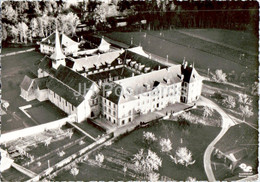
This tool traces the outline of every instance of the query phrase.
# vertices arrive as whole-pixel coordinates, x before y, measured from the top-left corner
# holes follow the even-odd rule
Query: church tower
[[[66,64],[65,65],[65,60],[66,56],[63,53],[61,48],[61,44],[60,43],[58,30],[56,28],[55,39],[55,48],[54,52],[50,57],[52,60],[52,66],[55,70],[56,69],[60,66],[58,65],[62,65],[65,66]]]

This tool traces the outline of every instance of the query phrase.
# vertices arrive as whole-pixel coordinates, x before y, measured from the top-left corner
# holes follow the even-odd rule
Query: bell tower
[[[66,56],[63,53],[61,48],[61,44],[60,43],[58,30],[56,28],[55,39],[55,48],[54,52],[50,57],[52,60],[52,66],[55,70],[56,69],[61,65],[65,66],[66,64],[65,65],[65,60]]]

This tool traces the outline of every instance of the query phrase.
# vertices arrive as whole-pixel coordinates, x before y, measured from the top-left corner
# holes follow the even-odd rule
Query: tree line
[[[112,27],[109,18],[117,16],[124,16],[129,26],[143,19],[147,20],[147,28],[154,30],[173,28],[220,28],[236,30],[253,31],[257,36],[258,32],[258,3],[255,1],[246,2],[228,1],[221,2],[209,1],[198,1],[182,2],[175,0],[151,0],[139,1],[117,0],[112,0],[108,3],[103,2],[98,0],[84,1],[73,4],[61,0],[59,1],[6,1],[2,2],[2,17],[1,36],[3,41],[22,42],[32,41],[36,37],[46,37],[57,28],[61,31],[72,36],[76,34],[76,28],[81,22],[95,30],[106,30]]]

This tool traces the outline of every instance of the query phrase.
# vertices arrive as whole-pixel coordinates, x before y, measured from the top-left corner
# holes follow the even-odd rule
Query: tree
[[[104,155],[101,153],[100,153],[96,155],[95,158],[95,159],[99,166],[100,165],[101,166],[104,161]]]
[[[232,96],[230,95],[224,99],[223,102],[228,108],[235,108],[236,104],[235,98]]]
[[[153,133],[151,132],[143,132],[143,137],[145,141],[149,144],[152,142],[156,141],[157,139]]]
[[[189,177],[185,180],[188,182],[196,182],[197,181],[196,178],[192,177]]]
[[[49,147],[47,146],[51,143],[51,139],[53,138],[50,137],[44,141],[45,146],[46,146]]]
[[[203,118],[208,117],[213,115],[213,110],[214,112],[213,108],[212,108],[208,106],[204,106],[203,117],[205,117]]]
[[[227,77],[226,73],[224,73],[221,69],[220,71],[219,69],[215,71],[215,76],[214,74],[212,78],[214,81],[221,82],[226,82],[227,81],[226,77]]]
[[[38,22],[36,18],[33,18],[30,23],[31,32],[31,36],[34,37],[39,36],[40,31],[39,33],[39,27]]]
[[[9,106],[9,102],[5,101],[6,102],[3,102],[2,106],[4,107],[6,111],[7,111],[7,110]]]
[[[20,41],[26,43],[27,43],[27,39],[28,27],[24,22],[19,22],[18,25],[18,30],[20,37]]]
[[[75,167],[70,170],[70,174],[71,174],[75,177],[77,174],[78,176],[79,170],[80,169],[78,169]]]
[[[17,15],[18,15],[16,11],[13,8],[13,7],[5,2],[6,3],[2,3],[2,18],[5,23],[5,20],[9,21],[7,22],[15,23],[17,20]]]
[[[1,36],[3,41],[5,41],[6,40],[8,36],[7,29],[6,30],[7,26],[6,24],[2,24],[1,29],[2,27],[2,36]]]
[[[11,28],[11,35],[13,39],[12,41],[14,42],[18,42],[18,38],[19,32],[17,27],[12,25]]]
[[[162,138],[160,141],[161,151],[164,152],[168,152],[172,150],[172,144],[170,140],[168,139]]]
[[[171,159],[177,164],[185,165],[187,167],[189,165],[191,165],[195,163],[195,160],[192,159],[192,154],[190,150],[189,150],[185,147],[179,147],[176,151],[175,157],[174,157],[170,155]]]
[[[149,173],[153,172],[155,170],[159,170],[159,167],[161,167],[162,163],[161,157],[160,159],[155,152],[152,152],[149,148],[148,152],[144,153],[144,149],[140,149],[137,154],[135,154],[132,160],[133,161],[135,166],[136,166],[136,169],[145,175],[149,175]]]
[[[259,82],[258,84],[258,82],[254,82],[251,87],[251,94],[254,95],[258,95]]]
[[[94,20],[96,21],[96,25],[100,24],[101,25],[103,26],[107,21],[107,18],[119,15],[119,13],[117,9],[117,6],[113,4],[104,3],[104,2],[102,3],[96,7],[94,12],[95,12],[93,16]]]
[[[148,176],[148,180],[151,182],[158,182],[159,180],[160,174],[152,172],[153,173],[149,173]]]
[[[247,96],[249,95],[243,94],[238,94],[238,98],[239,96],[238,101],[239,103],[244,106],[247,105],[251,105],[252,104],[252,100]]]
[[[241,105],[239,106],[241,113],[241,114],[243,117],[244,122],[246,117],[251,117],[253,115],[252,108],[250,106],[246,105]]]

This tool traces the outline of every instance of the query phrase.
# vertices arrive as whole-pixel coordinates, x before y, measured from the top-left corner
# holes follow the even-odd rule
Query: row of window
[[[65,106],[67,107],[69,105],[73,106],[71,108],[72,111],[74,111],[75,107],[68,102],[60,96],[57,94],[53,92],[53,97],[55,100],[56,96],[60,103],[61,101],[62,103],[62,98],[65,102]],[[52,96],[52,91],[50,93]]]

